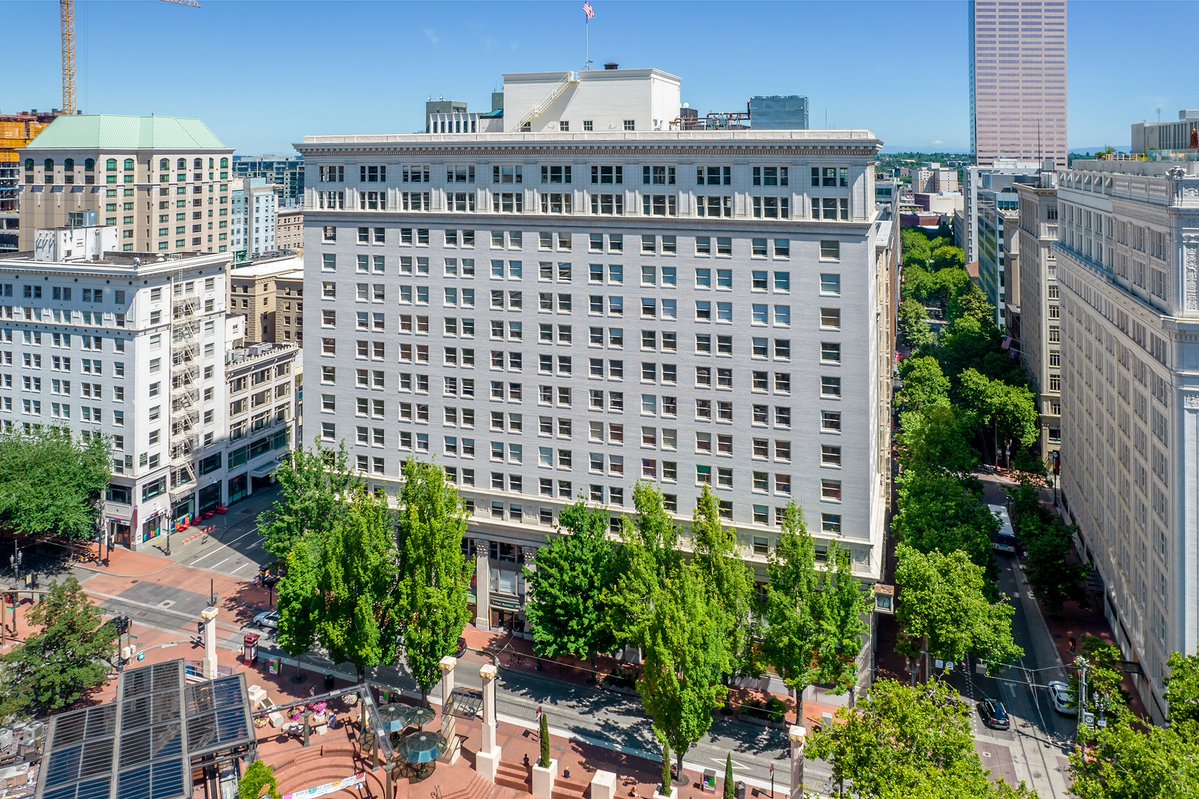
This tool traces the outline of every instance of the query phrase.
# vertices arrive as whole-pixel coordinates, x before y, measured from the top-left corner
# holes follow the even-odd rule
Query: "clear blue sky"
[[[304,134],[410,132],[423,127],[423,103],[429,96],[459,99],[485,110],[502,72],[573,70],[584,64],[582,0],[543,2],[359,2],[351,0],[202,0],[201,10],[151,0],[76,0],[80,107],[87,112],[197,116],[228,144],[245,153],[287,152]],[[591,0],[597,16],[590,25],[591,57],[597,66],[611,59],[627,67],[657,67],[683,77],[683,99],[702,111],[740,109],[751,94],[802,94],[810,97],[811,125],[875,130],[890,149],[965,150],[968,146],[967,6],[965,0],[865,2],[831,0],[795,2]],[[1132,121],[1175,118],[1179,108],[1199,105],[1194,58],[1185,44],[1199,25],[1199,2],[1073,0],[1070,4],[1070,146],[1127,145]],[[0,113],[58,106],[61,100],[58,4],[52,0],[0,0],[8,69],[0,84]]]

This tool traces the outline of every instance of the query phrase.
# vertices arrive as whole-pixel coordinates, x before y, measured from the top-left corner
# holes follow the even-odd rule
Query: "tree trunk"
[[[685,782],[683,778],[683,759],[685,754],[685,750],[681,750],[676,753],[677,761],[677,774],[676,781],[685,786]]]
[[[804,716],[804,693],[806,689],[806,685],[794,691],[796,706],[796,723],[800,726],[804,726],[805,719]]]
[[[924,670],[924,682],[928,682],[931,678],[932,667],[928,644],[928,640],[927,636],[922,639],[922,654]]]

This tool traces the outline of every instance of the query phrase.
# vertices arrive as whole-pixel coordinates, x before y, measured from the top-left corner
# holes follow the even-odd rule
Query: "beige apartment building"
[[[291,343],[303,347],[303,313],[304,309],[303,290],[304,276],[302,268],[279,275],[276,279],[276,342],[286,344]]]
[[[290,306],[294,302],[293,295],[297,287],[302,287],[303,275],[303,263],[300,258],[288,257],[235,266],[230,271],[228,313],[245,317],[245,336],[247,343],[290,343],[299,341],[294,338],[281,339],[278,328],[280,292],[284,289],[279,283],[286,281],[289,333],[294,336],[295,328],[294,317],[303,311],[292,312]]]
[[[1022,362],[1034,382],[1040,416],[1040,453],[1042,460],[1048,461],[1061,446],[1061,341],[1060,300],[1054,244],[1058,235],[1058,218],[1056,173],[1046,171],[1039,174],[1039,184],[1014,184],[1019,196],[1019,241],[1018,286],[1019,323],[1017,331]]]
[[[969,11],[970,33],[969,49],[970,61],[971,146],[978,166],[991,166],[999,157],[1040,162],[1048,156],[1065,165],[1067,148],[1067,0],[972,0]]]
[[[295,252],[302,255],[304,234],[303,225],[303,210],[299,208],[282,208],[277,211],[276,232],[276,246],[278,250]]]
[[[231,251],[230,189],[232,152],[200,120],[156,116],[78,115],[58,117],[22,151],[20,251],[33,251],[34,231],[88,223],[117,227],[120,251],[144,253],[218,252]]]

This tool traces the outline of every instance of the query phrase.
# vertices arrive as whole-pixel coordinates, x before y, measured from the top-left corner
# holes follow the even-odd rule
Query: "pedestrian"
[[[1075,652],[1077,645],[1077,641],[1074,635],[1070,635],[1068,643],[1070,652]]]

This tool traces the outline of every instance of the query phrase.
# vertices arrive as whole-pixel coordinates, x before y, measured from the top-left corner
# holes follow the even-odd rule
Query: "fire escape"
[[[170,443],[172,464],[170,493],[173,504],[194,487],[195,479],[194,457],[199,448],[199,413],[198,354],[200,322],[197,313],[199,299],[193,287],[190,293],[183,282],[175,282],[172,289],[171,356],[171,435]]]

